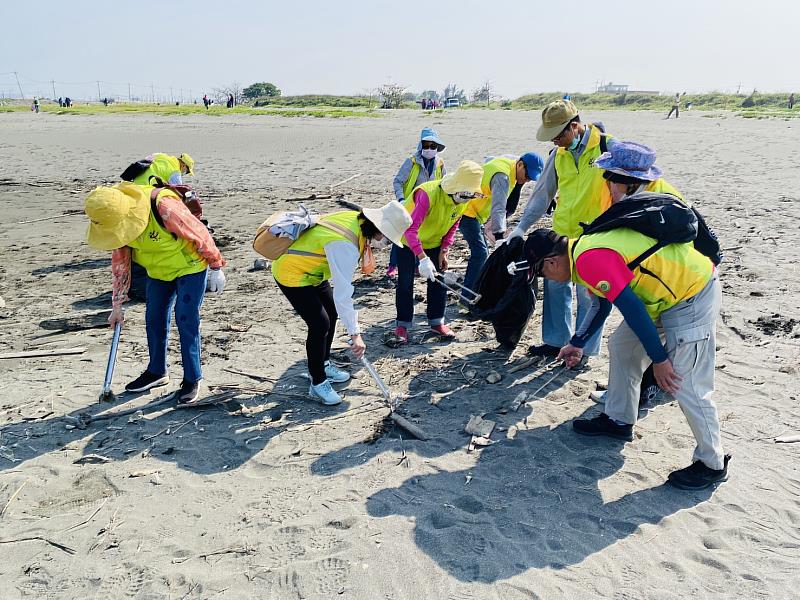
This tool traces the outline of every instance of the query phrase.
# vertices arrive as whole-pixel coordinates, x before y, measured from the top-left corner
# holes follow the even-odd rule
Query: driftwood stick
[[[427,433],[401,416],[393,412],[390,415],[391,420],[398,426],[406,431],[416,438],[425,441],[429,440],[430,438]]]
[[[15,492],[14,492],[0,512],[0,518],[3,515],[11,503],[21,491],[25,486],[29,480],[26,479]]]
[[[0,544],[6,544],[38,540],[43,541],[69,554],[75,554],[75,550],[69,547],[46,538],[41,536],[32,536],[28,537],[6,540],[0,540]]]
[[[80,354],[86,351],[87,347],[75,347],[73,348],[68,348],[48,350],[36,350],[12,352],[0,354],[0,360],[7,359],[36,357],[55,356]]]

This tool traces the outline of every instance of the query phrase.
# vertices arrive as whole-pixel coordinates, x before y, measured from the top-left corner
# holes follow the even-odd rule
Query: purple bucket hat
[[[646,181],[655,181],[661,177],[662,171],[659,167],[655,166],[656,154],[655,150],[645,145],[628,141],[617,141],[610,149],[595,160],[594,165],[607,171]]]

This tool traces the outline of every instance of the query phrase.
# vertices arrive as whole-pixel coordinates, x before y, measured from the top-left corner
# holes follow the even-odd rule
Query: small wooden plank
[[[46,350],[47,349],[13,352],[0,354],[0,360],[21,358],[42,357],[69,355],[81,354],[88,349],[85,347],[75,347],[73,348],[69,348]]]

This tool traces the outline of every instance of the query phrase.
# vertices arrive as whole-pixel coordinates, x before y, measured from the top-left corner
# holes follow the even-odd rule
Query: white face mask
[[[371,247],[375,250],[379,250],[387,248],[392,245],[391,240],[384,236],[381,240],[372,239],[370,243]]]
[[[460,204],[468,202],[474,199],[475,195],[471,193],[465,192],[459,192],[452,195],[453,200],[456,204]]]
[[[428,159],[432,159],[436,157],[437,155],[437,149],[433,148],[435,149],[423,149],[421,153],[423,158]]]

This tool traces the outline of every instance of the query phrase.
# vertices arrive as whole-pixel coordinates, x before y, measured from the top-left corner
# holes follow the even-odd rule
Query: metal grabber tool
[[[509,263],[507,266],[507,271],[510,275],[514,275],[518,271],[527,270],[530,266],[527,260],[522,261]]]
[[[103,389],[99,397],[99,402],[113,402],[116,398],[115,394],[111,391],[111,386],[120,336],[122,324],[118,322],[115,326],[104,379]]]
[[[478,293],[455,280],[446,277],[444,273],[437,272],[435,276],[435,280],[449,291],[458,294],[469,304],[474,305],[483,297]]]
[[[372,363],[364,356],[362,356],[361,361],[364,366],[380,390],[392,411],[397,407],[398,401],[392,397],[391,391],[380,376]]]

